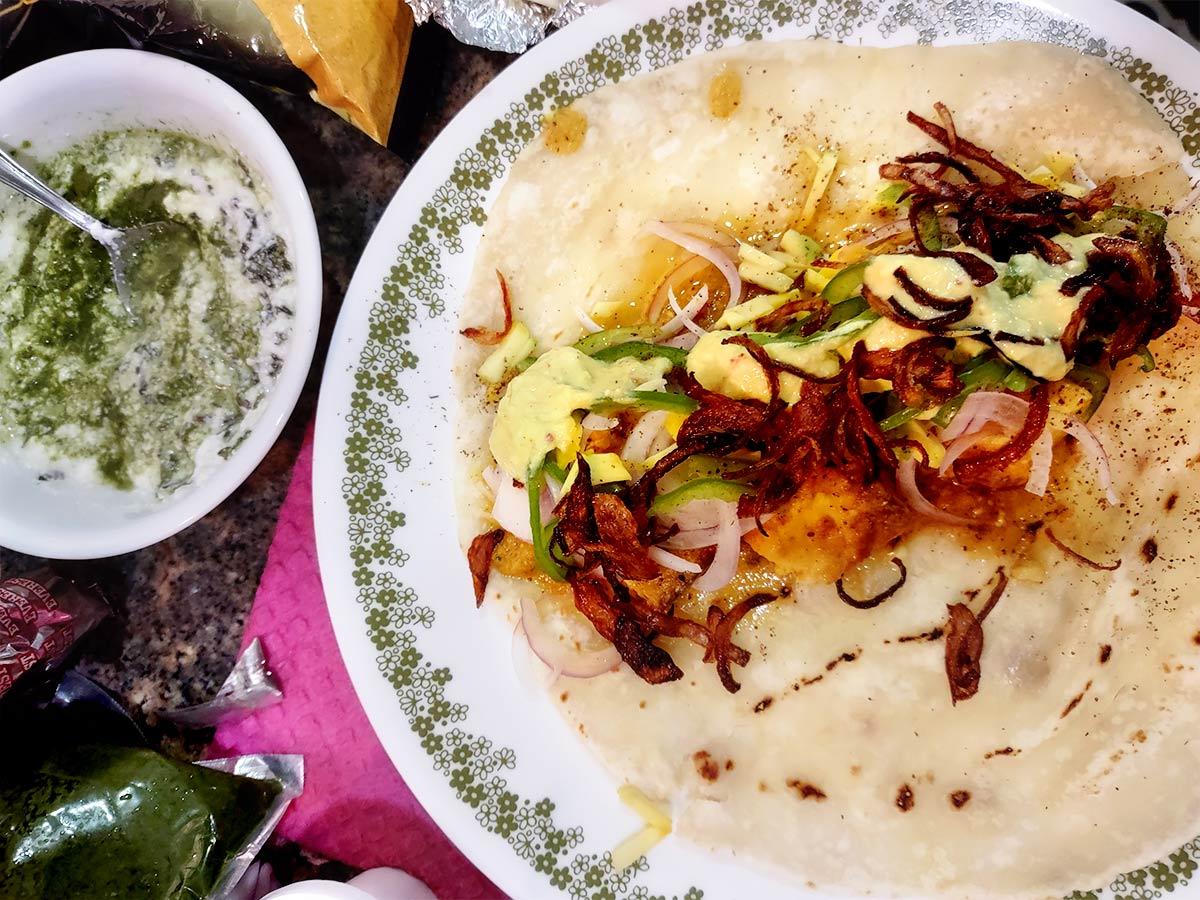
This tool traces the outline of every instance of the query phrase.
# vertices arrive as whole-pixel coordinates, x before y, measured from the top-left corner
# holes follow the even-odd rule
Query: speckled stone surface
[[[325,285],[322,329],[313,368],[300,401],[277,444],[245,484],[208,516],[172,539],[139,552],[77,567],[85,574],[101,573],[110,584],[119,614],[88,639],[79,668],[122,698],[134,713],[150,717],[162,710],[207,700],[224,680],[235,658],[298,450],[314,411],[325,354],[340,305],[357,260],[387,204],[417,158],[459,109],[510,61],[510,57],[457,45],[435,26],[423,26],[416,33],[389,150],[372,142],[338,117],[305,98],[288,96],[238,84],[273,124],[292,153],[310,194],[321,240]],[[0,573],[15,574],[41,562],[0,548]]]

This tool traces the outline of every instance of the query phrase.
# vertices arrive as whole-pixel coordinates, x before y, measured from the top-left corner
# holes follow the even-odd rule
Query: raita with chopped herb
[[[79,479],[154,496],[165,495],[194,480],[241,444],[281,369],[293,323],[294,269],[280,228],[278,210],[255,173],[236,155],[182,133],[142,129],[97,134],[37,166],[49,184],[77,205],[115,228],[170,221],[183,226],[144,246],[137,264],[132,316],[116,295],[108,254],[94,239],[32,203],[12,196],[0,204],[0,452],[21,454],[41,481]]]

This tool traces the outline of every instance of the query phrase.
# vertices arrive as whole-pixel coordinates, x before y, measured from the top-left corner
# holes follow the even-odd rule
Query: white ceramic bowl
[[[296,280],[294,329],[278,379],[262,405],[248,437],[231,456],[194,483],[155,503],[103,485],[81,486],[78,481],[39,483],[12,453],[0,457],[0,545],[34,555],[65,559],[97,558],[140,549],[175,534],[212,510],[247,478],[273,444],[294,407],[310,367],[320,316],[322,285],[319,242],[307,191],[286,148],[264,118],[234,89],[195,66],[165,57],[133,50],[95,50],[65,55],[37,64],[0,81],[0,143],[12,148],[29,140],[34,157],[44,159],[98,131],[139,126],[179,130],[238,153],[265,182],[281,213],[278,226],[291,251]],[[0,202],[13,202],[3,193]]]

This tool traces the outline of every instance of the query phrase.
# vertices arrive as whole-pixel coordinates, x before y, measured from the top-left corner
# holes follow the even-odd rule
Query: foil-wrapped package
[[[6,694],[20,677],[34,668],[50,668],[63,660],[73,645],[109,614],[109,607],[96,587],[75,582],[48,569],[41,569],[26,575],[0,580],[0,697]]]
[[[419,23],[432,19],[443,25],[460,41],[489,49],[512,53],[521,52],[544,37],[548,29],[561,27],[606,0],[408,0]]]

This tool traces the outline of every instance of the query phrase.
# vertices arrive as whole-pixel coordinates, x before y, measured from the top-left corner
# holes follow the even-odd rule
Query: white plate
[[[350,286],[327,365],[318,416],[314,487],[319,558],[335,631],[354,684],[380,739],[415,794],[442,828],[485,873],[514,897],[687,898],[799,896],[804,890],[750,866],[669,837],[640,868],[614,873],[604,855],[641,823],[617,801],[613,781],[546,701],[519,681],[512,667],[509,632],[497,617],[475,611],[466,563],[456,541],[451,486],[453,396],[449,368],[457,311],[486,212],[513,158],[538,131],[541,114],[601,85],[740,40],[822,36],[863,44],[974,43],[1007,39],[1048,40],[1106,58],[1155,104],[1182,137],[1189,154],[1200,154],[1200,67],[1194,49],[1116,2],[949,0],[720,0],[673,4],[667,0],[614,0],[524,55],[491,84],[454,120],[412,171],[382,219]],[[1200,860],[1195,842],[1144,870],[1123,876],[1104,889],[1120,896],[1153,897],[1166,890],[1200,896],[1200,882],[1187,884]]]

